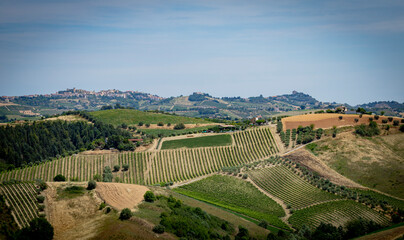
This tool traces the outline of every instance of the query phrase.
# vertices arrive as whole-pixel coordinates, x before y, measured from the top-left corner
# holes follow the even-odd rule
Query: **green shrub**
[[[156,225],[153,229],[153,232],[160,234],[164,233],[165,229],[165,227],[163,225],[159,224],[160,225]]]
[[[47,188],[46,182],[40,179],[38,179],[36,180],[36,184],[42,192],[44,190]]]
[[[393,126],[398,126],[399,124],[399,120],[394,120],[393,122]]]
[[[59,174],[55,176],[53,180],[57,182],[61,182],[66,181],[66,180],[65,176],[64,176],[60,174]]]
[[[106,214],[108,214],[111,210],[110,206],[109,208],[108,206],[106,209]]]
[[[368,126],[367,126],[363,124],[360,125],[355,127],[355,133],[361,136],[366,136],[370,137],[381,134],[380,133],[380,129],[378,127],[377,123],[373,121],[371,121]]]
[[[160,126],[164,126],[164,123],[162,122],[160,122],[156,125]]]
[[[114,171],[117,172],[120,170],[120,166],[118,165],[114,165]]]
[[[108,166],[106,166],[103,171],[103,181],[106,182],[112,182],[113,175],[112,174],[111,168]]]
[[[102,181],[102,178],[100,174],[95,174],[93,177],[94,180],[98,182]]]
[[[150,123],[146,123],[145,125],[148,129],[150,127]]]
[[[267,221],[263,220],[262,219],[258,225],[263,228],[267,229],[269,225]]]
[[[37,199],[38,203],[43,203],[45,199],[45,197],[41,195],[37,196]]]
[[[119,218],[121,220],[126,220],[131,218],[133,214],[132,213],[130,209],[126,208],[124,208],[121,212]]]
[[[185,129],[185,125],[183,123],[179,123],[175,125],[174,128],[176,130],[178,130]]]
[[[399,130],[402,132],[404,132],[404,124],[400,126]]]
[[[139,126],[143,126],[145,124],[143,122],[139,122],[138,125]]]
[[[388,117],[388,121],[391,122],[393,121],[393,117]]]
[[[45,205],[41,204],[39,204],[38,207],[38,211],[41,211],[39,212],[44,211],[45,207]]]
[[[379,119],[379,115],[375,115],[374,118],[376,120],[378,120]]]
[[[106,207],[106,203],[104,202],[102,202],[99,207],[99,210],[101,210],[105,208]]]
[[[96,181],[92,180],[91,179],[88,183],[87,190],[92,190],[96,188]]]
[[[122,166],[124,170],[124,171],[128,171],[129,167],[129,164],[123,164],[123,166]]]
[[[388,121],[387,119],[382,119],[382,123],[386,124]]]
[[[144,198],[146,202],[153,202],[157,199],[156,198],[153,192],[152,191],[148,191],[144,194]]]

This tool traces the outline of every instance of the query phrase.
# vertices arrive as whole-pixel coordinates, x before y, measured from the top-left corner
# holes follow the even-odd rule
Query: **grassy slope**
[[[188,133],[192,133],[194,132],[207,130],[213,127],[214,126],[205,126],[201,127],[198,127],[187,129],[176,130],[172,129],[150,129],[146,128],[138,129],[142,132],[146,134],[153,135],[157,137],[160,133],[161,134],[164,136],[169,136],[174,134],[176,135]]]
[[[195,138],[183,139],[167,141],[163,142],[162,149],[173,149],[185,147],[189,148],[204,147],[220,146],[231,145],[232,141],[231,136],[229,135],[217,135],[213,136],[199,137]]]
[[[262,193],[251,184],[238,178],[227,176],[215,175],[173,190],[177,192],[194,198],[200,200],[246,215],[259,220],[264,219],[273,225],[284,228],[288,228],[278,217],[284,216],[285,214],[282,208],[273,200]]]
[[[114,109],[112,110],[107,110],[91,112],[90,114],[106,123],[111,124],[117,126],[123,123],[130,125],[136,125],[140,122],[154,124],[161,122],[165,124],[169,123],[173,124],[182,123],[188,124],[207,123],[212,123],[202,119],[191,118],[158,113],[145,112],[131,109]]]
[[[335,170],[341,174],[365,186],[373,188],[404,199],[404,133],[401,133],[371,138],[365,138],[357,137],[350,133],[346,133],[340,135],[333,139],[331,138],[317,142],[318,146],[315,151],[318,157]]]

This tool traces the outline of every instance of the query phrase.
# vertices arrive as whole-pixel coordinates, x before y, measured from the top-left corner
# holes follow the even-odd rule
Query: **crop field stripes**
[[[10,206],[12,210],[12,214],[15,220],[20,228],[28,226],[28,224],[33,218],[38,217],[38,207],[36,197],[35,186],[31,183],[17,183],[13,184],[3,184],[0,188],[5,197],[6,203]]]
[[[305,224],[313,228],[319,225],[320,222],[329,223],[335,226],[343,225],[347,222],[355,219],[362,218],[367,220],[371,220],[377,223],[382,225],[386,225],[389,223],[389,219],[385,216],[363,205],[352,200],[341,200],[339,201],[333,201],[319,204],[306,208],[296,211],[289,219],[289,221],[293,226],[298,228]]]
[[[212,173],[220,170],[225,166],[235,166],[265,158],[277,153],[276,146],[269,128],[256,128],[242,132],[238,132],[231,134],[234,141],[233,145],[226,146],[208,147],[185,149],[171,149],[149,152],[127,152],[99,155],[75,155],[51,161],[46,162],[33,166],[1,173],[0,180],[9,180],[13,179],[17,180],[32,181],[36,179],[42,179],[46,181],[52,181],[57,174],[63,174],[68,180],[83,181],[87,181],[93,178],[97,174],[102,175],[103,167],[108,166],[112,169],[114,165],[119,164],[122,169],[118,172],[114,172],[114,177],[119,177],[121,181],[126,183],[143,184],[151,185],[164,182],[175,182],[188,180],[200,176]],[[122,167],[124,163],[129,165],[128,171],[123,171]]]
[[[300,209],[318,203],[325,202],[336,199],[340,199],[340,197],[330,193],[325,192],[315,187],[286,167],[282,165],[277,165],[273,167],[250,171],[248,173],[252,181],[254,181],[259,187],[282,200],[287,206],[288,204],[295,209]]]

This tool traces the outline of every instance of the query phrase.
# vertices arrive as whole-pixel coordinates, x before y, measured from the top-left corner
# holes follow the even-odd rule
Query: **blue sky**
[[[143,91],[166,97],[190,94],[195,91],[207,92],[215,96],[269,96],[289,93],[293,90],[302,91],[322,101],[333,101],[352,104],[381,100],[395,100],[404,103],[404,1],[173,1],[59,1],[41,0],[35,1],[1,0],[0,5],[0,95],[43,94],[74,87],[90,90],[114,89]]]

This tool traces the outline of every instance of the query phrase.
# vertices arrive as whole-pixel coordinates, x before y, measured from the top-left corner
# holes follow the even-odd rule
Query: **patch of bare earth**
[[[364,115],[360,116],[355,114],[348,114],[325,113],[323,114],[314,114],[300,115],[283,118],[282,121],[285,130],[297,128],[301,126],[305,127],[314,124],[315,128],[331,128],[334,126],[340,127],[343,126],[353,126],[363,124],[369,124],[369,118],[371,118],[379,124],[382,124],[382,120],[388,118],[385,116],[380,116],[378,120],[374,120],[374,116],[370,115]],[[338,117],[342,116],[341,121]],[[358,119],[358,122],[355,122],[355,119]],[[394,117],[395,120],[400,118]]]
[[[57,191],[57,187],[65,187],[69,183],[48,183],[48,187],[45,191],[46,197],[45,206],[46,215],[49,221],[54,228],[54,239],[61,239],[65,240],[74,239],[89,239],[97,234],[97,230],[103,223],[105,216],[102,212],[98,210],[101,200],[97,198],[94,194],[87,193],[82,196],[70,199],[64,199],[58,200]],[[80,184],[74,184],[85,186],[85,182]]]
[[[332,169],[328,166],[322,161],[304,148],[302,148],[284,156],[290,159],[302,165],[303,165],[311,171],[317,172],[320,175],[328,179],[335,184],[349,187],[358,188],[366,188],[359,184],[349,179]]]
[[[49,118],[45,119],[45,121],[52,121],[56,120],[69,121],[85,121],[89,123],[91,123],[87,121],[87,120],[79,116],[75,115],[63,115],[65,116],[61,116]]]
[[[125,208],[134,209],[143,199],[144,194],[150,189],[144,186],[131,184],[113,183],[97,183],[97,186],[95,190],[98,196],[108,204],[119,211]]]

